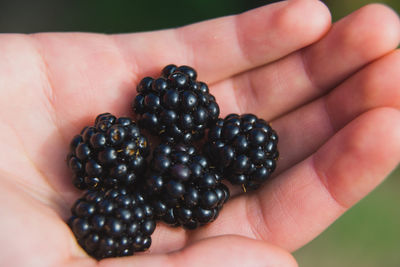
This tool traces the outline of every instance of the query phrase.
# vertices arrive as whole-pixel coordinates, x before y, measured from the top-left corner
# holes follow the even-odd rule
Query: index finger
[[[190,65],[197,69],[201,79],[210,83],[215,82],[252,68],[263,65],[281,58],[318,40],[330,28],[330,14],[325,5],[319,1],[297,0],[295,1],[284,1],[259,8],[237,15],[224,17],[194,24],[181,28],[147,33],[115,35],[113,37],[123,56],[131,66],[135,73],[140,77],[144,74],[158,73],[159,69],[170,63]]]

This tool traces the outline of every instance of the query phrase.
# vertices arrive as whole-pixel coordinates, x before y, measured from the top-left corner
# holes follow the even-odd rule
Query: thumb
[[[247,238],[239,236],[221,236],[202,240],[194,243],[178,251],[166,254],[144,254],[118,259],[106,259],[100,262],[100,267],[110,267],[117,266],[121,267],[128,266],[160,266],[167,267],[171,266],[176,267],[184,266],[199,267],[223,266],[238,267],[246,266],[247,267],[279,267],[277,266],[287,267],[298,266],[292,255],[282,249],[262,241]]]

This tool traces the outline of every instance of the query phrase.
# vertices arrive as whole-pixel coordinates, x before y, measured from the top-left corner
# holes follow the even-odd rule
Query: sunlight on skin
[[[65,162],[69,141],[84,126],[92,123],[97,114],[110,111],[118,116],[130,115],[130,103],[135,94],[135,85],[142,76],[157,75],[162,67],[170,63],[191,65],[199,72],[199,80],[207,82],[220,104],[223,115],[232,112],[253,112],[271,121],[280,136],[281,157],[275,177],[255,194],[235,196],[222,211],[217,221],[195,232],[169,228],[160,224],[153,236],[153,244],[149,252],[123,259],[110,259],[100,262],[104,266],[142,265],[186,266],[189,259],[195,264],[220,265],[230,261],[232,266],[243,266],[243,261],[257,266],[297,266],[289,252],[299,248],[317,236],[345,211],[378,185],[400,160],[400,93],[396,87],[400,81],[396,71],[400,66],[400,54],[395,50],[400,40],[400,24],[397,15],[390,9],[381,5],[366,6],[331,26],[329,12],[321,2],[316,0],[292,0],[269,5],[242,14],[199,23],[173,30],[109,36],[97,34],[69,33],[55,33],[27,35],[0,34],[0,137],[2,141],[0,159],[0,182],[2,245],[1,266],[37,265],[44,266],[93,266],[97,264],[80,249],[64,221],[70,216],[69,208],[81,193],[74,189]],[[239,257],[239,251],[250,253]]]

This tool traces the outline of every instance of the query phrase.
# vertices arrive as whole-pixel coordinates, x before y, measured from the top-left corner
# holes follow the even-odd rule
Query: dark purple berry
[[[146,191],[154,201],[152,202],[156,217],[166,223],[173,226],[181,225],[187,229],[194,229],[215,219],[217,213],[211,211],[204,215],[199,219],[194,211],[198,208],[204,209],[216,209],[219,211],[229,196],[229,191],[226,186],[222,185],[220,175],[210,168],[206,157],[198,153],[195,147],[181,143],[175,144],[162,143],[153,150],[153,158],[150,164],[151,170],[146,179]]]
[[[219,113],[219,107],[215,100],[215,97],[210,94],[207,85],[204,83],[196,81],[197,77],[196,71],[192,68],[188,66],[182,66],[168,65],[162,70],[161,77],[154,79],[146,78],[138,84],[138,94],[132,104],[132,108],[138,118],[139,125],[147,130],[154,135],[161,137],[164,142],[173,142],[177,143],[181,142],[188,143],[199,140],[203,138],[207,129],[218,119]]]
[[[256,189],[264,182],[268,179],[276,167],[276,162],[279,156],[277,147],[278,141],[278,135],[267,122],[252,114],[245,114],[241,115],[235,114],[230,114],[223,119],[218,119],[208,132],[207,140],[204,149],[210,160],[212,166],[223,173],[223,177],[230,181],[232,184],[241,185],[245,191]]]
[[[150,154],[149,145],[146,137],[141,134],[137,125],[131,119],[124,117],[117,118],[108,112],[98,115],[95,121],[95,127],[86,127],[82,130],[81,134],[74,137],[71,141],[68,165],[73,173],[74,181],[74,185],[80,189],[103,189],[118,186],[132,186],[138,182],[138,177],[141,177],[147,166],[146,157]]]
[[[107,191],[89,191],[75,203],[71,210],[73,215],[69,220],[69,224],[78,242],[85,251],[91,256],[99,260],[103,258],[127,256],[131,255],[138,251],[144,251],[148,249],[151,243],[151,234],[155,231],[156,224],[153,218],[153,211],[147,201],[141,194],[135,193],[131,193],[123,188],[118,189],[111,189]]]

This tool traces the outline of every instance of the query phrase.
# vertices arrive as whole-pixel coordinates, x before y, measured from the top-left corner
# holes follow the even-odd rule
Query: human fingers
[[[278,167],[274,175],[276,175],[312,154],[316,150],[333,135],[344,126],[359,115],[371,109],[379,107],[392,107],[400,110],[400,92],[397,87],[400,82],[400,77],[397,72],[400,67],[400,51],[396,50],[369,65],[364,68],[326,95],[312,102],[273,121],[272,124],[278,131],[280,138],[279,150],[282,156],[279,161]]]
[[[283,1],[265,6],[237,15],[224,17],[203,22],[172,30],[145,33],[117,35],[113,38],[133,71],[138,74],[158,73],[159,69],[163,66],[170,63],[183,64],[194,66],[198,71],[201,79],[211,83],[258,66],[266,64],[285,56],[316,41],[330,28],[330,14],[325,5],[318,1],[296,0],[298,1]]]
[[[327,34],[319,41],[282,59],[276,61],[259,68],[243,73],[223,81],[212,86],[212,91],[217,99],[221,99],[221,109],[225,114],[233,112],[239,113],[248,112],[258,114],[266,119],[270,120],[287,113],[325,94],[339,84],[366,65],[395,49],[400,41],[400,21],[398,15],[388,7],[378,4],[372,4],[364,7],[335,23]]]
[[[396,166],[400,159],[400,112],[392,108],[377,108],[363,114],[348,124],[323,145],[319,150],[309,157],[273,179],[254,194],[241,196],[233,199],[227,203],[218,220],[205,228],[201,229],[192,236],[194,240],[208,237],[233,233],[261,239],[291,251],[295,250],[312,240],[348,209],[377,186]]]

